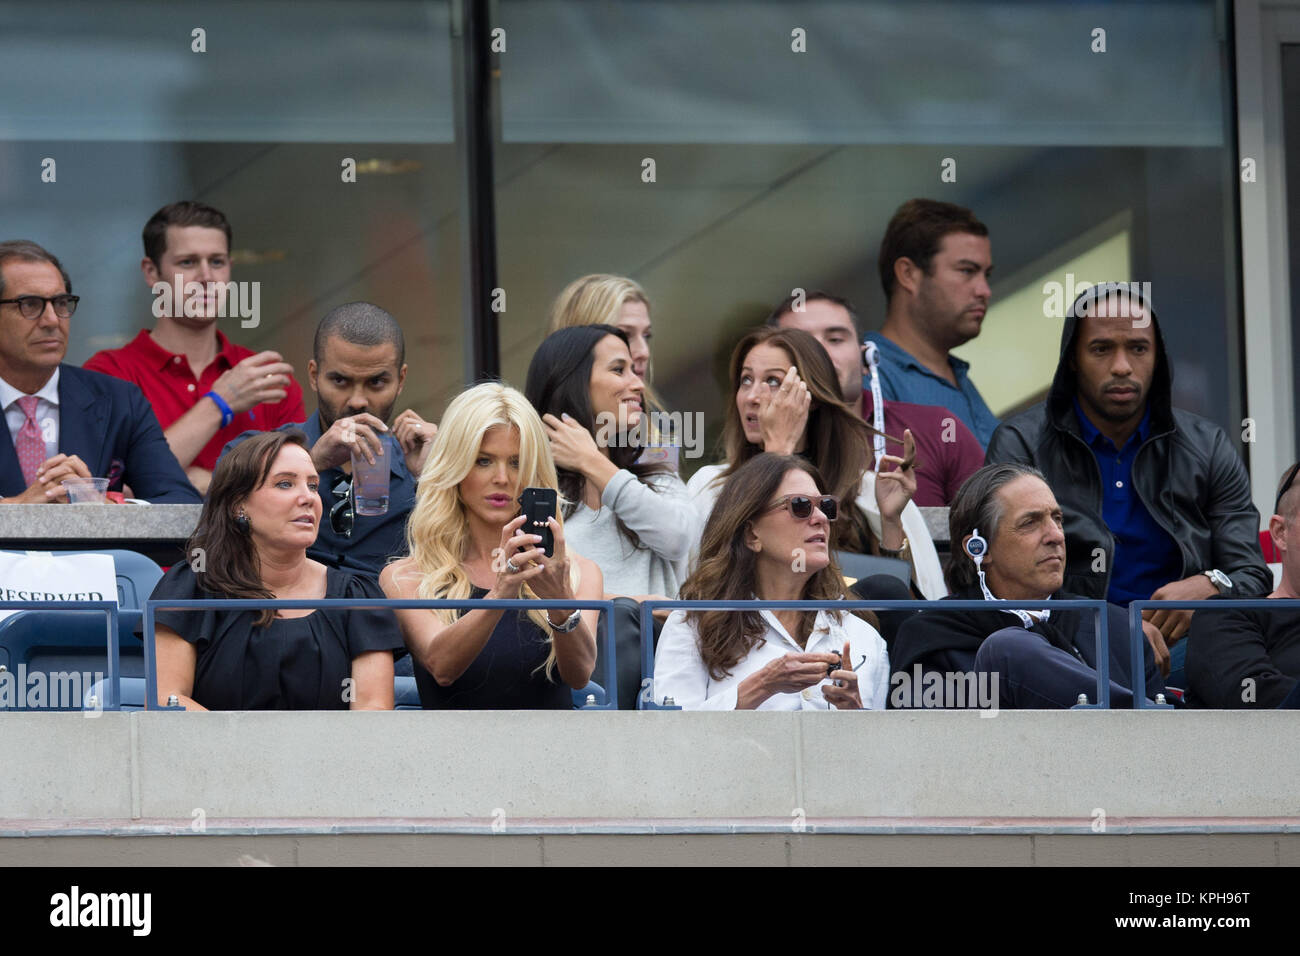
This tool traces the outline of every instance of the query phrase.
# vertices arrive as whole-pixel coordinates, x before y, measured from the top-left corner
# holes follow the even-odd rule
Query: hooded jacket
[[[1071,367],[1078,327],[1077,309],[1110,290],[1122,291],[1143,303],[1150,318],[1158,356],[1147,400],[1151,414],[1149,438],[1136,450],[1131,487],[1153,518],[1179,546],[1183,578],[1216,568],[1233,580],[1232,596],[1260,596],[1271,590],[1271,579],[1258,543],[1259,515],[1251,501],[1249,475],[1223,429],[1198,415],[1171,407],[1172,372],[1156,312],[1132,284],[1110,284],[1085,291],[1071,306],[1063,327],[1057,368],[1047,400],[1003,422],[994,433],[986,453],[986,463],[1019,462],[1040,469],[1063,509],[1067,556],[1064,589],[1086,597],[1104,598],[1108,593],[1116,539],[1104,522],[1100,466],[1082,435],[1073,406],[1078,379]],[[1104,562],[1097,562],[1097,548],[1104,553]]]

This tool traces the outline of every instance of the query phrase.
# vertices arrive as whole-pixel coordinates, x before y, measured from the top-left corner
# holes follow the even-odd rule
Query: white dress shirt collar
[[[59,405],[58,386],[60,370],[57,366],[54,373],[46,384],[34,395],[56,407]],[[9,409],[19,398],[24,397],[28,394],[19,390],[0,377],[0,409]]]
[[[829,622],[826,618],[828,612],[823,609],[817,611],[813,626],[808,638],[806,646],[800,646],[796,640],[789,633],[773,611],[763,607],[759,612],[764,621],[770,629],[774,631],[796,652],[812,652],[812,648],[820,636],[829,633],[830,629]],[[752,599],[757,599],[755,595]]]

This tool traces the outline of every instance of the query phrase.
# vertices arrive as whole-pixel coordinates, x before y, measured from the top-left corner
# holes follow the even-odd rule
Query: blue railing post
[[[1105,607],[1105,602],[1100,602],[1102,606],[1096,615],[1094,621],[1094,632],[1098,649],[1097,660],[1098,687],[1095,703],[1076,704],[1070,709],[1110,709],[1109,650],[1109,638],[1108,613]]]
[[[1260,597],[1245,599],[1232,598],[1183,601],[1161,601],[1145,600],[1132,602],[1129,607],[1131,651],[1134,671],[1134,709],[1166,709],[1173,705],[1147,702],[1145,692],[1144,644],[1145,638],[1141,625],[1143,611],[1150,609],[1197,610],[1204,609],[1233,610],[1263,610],[1278,611],[1299,608],[1300,601],[1288,599],[1272,599]],[[1189,636],[1185,635],[1180,639],[1186,641]]]
[[[653,630],[654,624],[653,612],[656,607],[660,606],[665,602],[647,601],[641,603],[640,640],[641,664],[641,680],[637,695],[637,710],[682,709],[677,706],[665,707],[655,693],[653,684],[654,654]]]
[[[108,690],[106,699],[101,706],[103,710],[120,710],[119,691],[117,677],[120,671],[119,608],[117,601],[99,601],[35,602],[5,601],[0,603],[0,610],[53,612],[70,611],[96,611],[106,613],[106,641]],[[14,679],[19,676],[15,668]],[[85,692],[83,687],[83,710]]]
[[[119,608],[117,602],[112,602],[108,614],[108,649],[107,672],[108,685],[103,710],[120,711],[120,689],[119,685],[120,665]]]
[[[1130,658],[1131,664],[1134,709],[1146,709],[1145,650],[1143,646],[1145,634],[1142,628],[1142,609],[1151,602],[1135,601],[1129,605]]]

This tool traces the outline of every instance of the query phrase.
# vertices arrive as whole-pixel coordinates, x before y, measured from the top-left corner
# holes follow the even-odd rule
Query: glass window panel
[[[185,198],[204,200],[225,212],[233,225],[233,280],[260,283],[260,324],[244,329],[238,317],[218,320],[223,332],[248,348],[278,350],[293,364],[309,414],[315,405],[306,374],[315,325],[329,308],[354,300],[369,300],[391,311],[404,326],[410,374],[397,410],[410,406],[432,420],[463,385],[460,172],[452,131],[453,82],[449,2],[221,2],[190,6],[129,0],[115,3],[0,3],[0,55],[6,62],[6,107],[0,114],[0,199],[6,238],[33,238],[62,258],[82,298],[66,361],[79,364],[99,349],[116,347],[153,323],[150,292],[140,272],[143,223],[163,204]],[[206,53],[191,52],[191,29],[206,29]],[[57,181],[41,182],[41,163],[55,158]],[[356,182],[343,182],[343,158],[357,160]]]
[[[724,0],[661,2],[585,2],[581,0],[502,0],[500,20],[513,41],[503,62],[503,138],[508,142],[948,143],[1040,145],[1218,145],[1223,143],[1220,15],[1213,3],[955,1],[735,2]],[[1093,53],[1095,28],[1105,29],[1106,52]],[[805,53],[794,53],[794,29],[803,29]]]
[[[645,284],[653,305],[655,385],[673,408],[706,413],[711,439],[720,429],[726,402],[724,365],[734,342],[795,287],[824,289],[852,298],[867,330],[881,326],[885,307],[876,261],[885,225],[902,201],[920,195],[967,205],[990,227],[995,264],[994,306],[986,323],[1039,321],[1044,342],[1056,342],[1061,323],[1010,299],[1047,250],[1074,250],[1118,217],[1129,223],[1127,259],[1115,280],[1150,281],[1174,362],[1174,402],[1237,433],[1240,414],[1238,271],[1235,231],[1235,160],[1230,151],[1224,9],[1214,2],[1078,4],[1052,3],[658,3],[501,0],[497,21],[508,31],[509,52],[500,56],[502,121],[495,159],[499,275],[510,301],[501,323],[503,375],[521,383],[553,298],[569,280],[589,272],[624,273]],[[977,385],[1003,375],[1002,365],[980,355],[971,373]],[[1091,53],[1092,28],[1107,28],[1107,53]],[[791,52],[791,29],[807,29],[808,53]],[[955,182],[941,180],[944,159],[956,159]],[[655,181],[642,181],[645,159],[655,160]]]

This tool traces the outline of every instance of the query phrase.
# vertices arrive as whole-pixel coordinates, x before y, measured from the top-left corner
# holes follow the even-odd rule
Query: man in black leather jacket
[[[1000,424],[989,445],[985,462],[1021,462],[1043,471],[1064,512],[1067,547],[1066,590],[1125,606],[1134,599],[1197,600],[1220,594],[1245,597],[1267,594],[1272,582],[1258,543],[1259,515],[1251,502],[1249,478],[1242,461],[1222,429],[1208,420],[1171,406],[1171,367],[1146,283],[1110,283],[1084,290],[1071,306],[1062,331],[1060,359],[1047,400]],[[1181,639],[1190,625],[1191,611],[1146,612],[1169,645]],[[1167,650],[1155,648],[1163,670]]]

